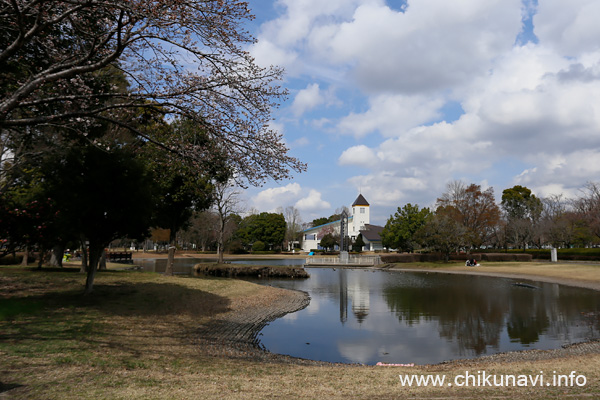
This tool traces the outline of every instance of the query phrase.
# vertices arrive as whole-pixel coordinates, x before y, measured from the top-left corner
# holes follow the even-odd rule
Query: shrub
[[[11,255],[6,255],[8,256],[0,257],[0,265],[16,265],[21,264],[23,257],[22,255],[13,256]],[[30,262],[32,259],[32,257],[30,257]]]
[[[252,247],[252,251],[255,252],[260,252],[265,251],[266,247],[265,243],[261,241],[257,241],[253,243]]]
[[[494,262],[513,261],[529,262],[532,261],[532,254],[504,253],[485,253],[481,255],[481,260],[484,261]]]
[[[381,256],[381,261],[384,263],[408,263],[417,262],[421,261],[421,255],[413,253],[403,253],[399,254],[386,254]]]

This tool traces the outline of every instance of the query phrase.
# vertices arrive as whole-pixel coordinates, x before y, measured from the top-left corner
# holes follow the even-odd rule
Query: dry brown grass
[[[536,280],[557,282],[582,287],[588,287],[600,290],[600,264],[556,263],[534,262],[527,263],[515,262],[484,262],[480,267],[466,267],[462,263],[430,263],[404,264],[396,264],[393,268],[400,269],[475,274],[511,277]]]
[[[98,275],[96,293],[88,299],[81,296],[84,278],[76,272],[37,272],[14,268],[0,268],[0,303],[17,305],[21,311],[0,322],[0,381],[3,387],[0,399],[135,399],[290,398],[309,399],[332,398],[478,398],[600,398],[600,355],[594,354],[540,361],[497,363],[492,361],[415,367],[411,368],[326,365],[314,366],[272,361],[255,361],[228,354],[227,348],[217,357],[206,351],[195,334],[199,325],[208,324],[226,312],[260,306],[265,300],[272,301],[278,295],[273,289],[235,280],[206,278],[196,279],[137,272],[103,272]],[[563,375],[574,371],[587,377],[588,383],[585,387],[469,388],[450,387],[436,388],[401,387],[398,374],[444,374],[450,378],[467,370],[473,372],[485,370],[489,374],[537,374],[542,370],[547,378],[555,371]],[[572,278],[574,271],[585,281],[600,283],[599,267],[566,265],[570,270],[561,272],[561,267],[532,264],[482,266],[481,271],[527,275],[540,273],[547,277]],[[440,267],[460,272],[460,266]]]

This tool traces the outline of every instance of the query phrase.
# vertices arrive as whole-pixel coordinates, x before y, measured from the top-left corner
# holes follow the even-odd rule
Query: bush
[[[528,262],[532,261],[532,254],[492,253],[473,253],[469,254],[463,253],[450,255],[450,260],[455,261],[465,261],[468,259],[474,259],[480,261],[496,262],[503,261],[511,261]],[[443,254],[437,253],[426,253],[422,254],[410,253],[405,253],[401,254],[389,254],[381,255],[381,259],[383,263],[403,263],[426,262],[436,262],[445,260]]]
[[[384,263],[403,263],[426,262],[431,262],[440,261],[443,259],[442,255],[434,253],[428,254],[406,253],[400,254],[387,254],[381,255],[381,261]]]
[[[0,257],[0,265],[16,265],[21,264],[23,257],[22,255],[13,256],[11,255],[6,255],[8,256]],[[34,257],[30,257],[30,262],[33,258]]]
[[[252,247],[252,251],[255,252],[260,252],[265,251],[266,247],[265,243],[261,241],[257,241],[253,243]]]
[[[481,261],[498,262],[509,261],[532,262],[532,254],[501,253],[485,253],[481,255]]]

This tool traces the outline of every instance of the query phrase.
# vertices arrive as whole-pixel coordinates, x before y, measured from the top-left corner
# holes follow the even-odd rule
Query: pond
[[[262,330],[259,336],[262,346],[272,352],[316,360],[347,363],[375,364],[379,362],[429,364],[453,359],[470,358],[501,352],[530,349],[549,349],[600,337],[600,292],[555,284],[527,281],[536,288],[513,285],[518,282],[512,279],[433,273],[347,269],[309,268],[310,278],[306,280],[273,280],[257,282],[274,286],[305,291],[311,295],[310,305],[306,308],[273,321]]]

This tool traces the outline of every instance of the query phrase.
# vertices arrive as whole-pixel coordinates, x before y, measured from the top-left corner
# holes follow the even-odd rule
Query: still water
[[[476,276],[356,269],[309,268],[310,278],[305,280],[280,280],[258,281],[274,286],[305,291],[310,294],[311,300],[308,307],[272,322],[262,330],[259,337],[262,345],[269,351],[304,358],[334,362],[372,364],[379,362],[392,363],[436,363],[451,359],[468,358],[514,350],[558,348],[563,345],[600,337],[600,292],[541,282],[526,282],[538,288],[515,286],[516,280]]]

